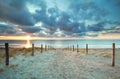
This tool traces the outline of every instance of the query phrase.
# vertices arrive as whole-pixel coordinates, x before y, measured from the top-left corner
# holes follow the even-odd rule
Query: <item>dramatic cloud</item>
[[[28,33],[32,33],[39,32],[40,31],[40,27],[34,27],[36,26],[32,27],[23,27],[21,28],[24,32]]]
[[[0,35],[5,35],[12,34],[16,33],[16,30],[11,26],[3,24],[0,24]]]
[[[21,25],[34,25],[34,21],[31,14],[29,13],[26,7],[25,2],[26,4],[25,0],[8,0],[10,1],[6,0],[0,0],[0,20],[3,21],[10,22]]]
[[[0,28],[1,36],[3,32],[2,31],[1,29],[4,29],[4,33],[8,34],[23,34],[28,33],[32,35],[40,36],[45,37],[77,37],[86,36],[95,37],[99,35],[99,33],[107,34],[108,33],[119,33],[118,25],[119,27],[120,25],[120,15],[119,17],[120,11],[120,5],[119,7],[120,1],[118,0],[74,0],[19,0],[0,0],[0,21],[5,23],[10,26],[9,28],[12,29],[8,31],[6,28],[8,28],[8,26],[5,25],[1,27]],[[37,23],[40,23],[38,26]],[[17,28],[15,27],[17,24]],[[17,33],[16,31],[17,29]]]

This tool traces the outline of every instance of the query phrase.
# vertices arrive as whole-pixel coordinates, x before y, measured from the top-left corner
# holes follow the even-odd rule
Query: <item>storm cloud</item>
[[[5,35],[12,34],[16,33],[16,29],[15,31],[14,27],[8,25],[0,24],[0,35]]]
[[[16,28],[21,29],[21,31],[24,33],[29,33],[32,35],[36,35],[44,37],[76,37],[87,36],[94,37],[98,35],[100,33],[104,31],[104,33],[108,33],[108,31],[112,33],[113,33],[113,28],[120,26],[120,19],[118,15],[120,12],[119,0],[110,0],[108,3],[108,0],[61,0],[49,0],[51,1],[45,0],[8,0],[0,0],[0,21],[2,22],[6,22],[6,24],[12,24],[11,28],[15,29],[14,25],[15,25],[19,26]],[[14,30],[11,30],[7,31],[3,31],[9,34],[8,32],[14,33],[21,32],[19,31],[15,32]],[[6,27],[6,26],[2,26],[1,29],[7,28]],[[114,32],[118,33],[118,31],[114,30]],[[39,25],[37,25],[37,23],[42,23]],[[2,36],[2,31],[1,34]]]
[[[31,14],[29,13],[26,7],[25,2],[26,4],[25,0],[8,0],[10,1],[6,0],[0,0],[0,20],[2,21],[14,23],[20,25],[34,25],[34,21]]]

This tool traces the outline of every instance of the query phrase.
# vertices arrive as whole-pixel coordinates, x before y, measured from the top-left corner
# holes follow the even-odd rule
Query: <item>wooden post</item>
[[[88,44],[86,44],[86,54],[88,54]]]
[[[77,43],[77,54],[79,51],[78,52],[79,48],[78,44]]]
[[[74,50],[74,44],[73,46],[73,52]]]
[[[9,44],[7,43],[5,43],[5,47],[6,57],[6,66],[10,65],[9,64]]]
[[[114,68],[115,64],[115,43],[113,43],[112,46],[112,51],[113,49],[112,56],[112,65]]]
[[[34,44],[32,44],[32,56],[34,56]]]
[[[43,51],[43,45],[41,43],[41,54]]]

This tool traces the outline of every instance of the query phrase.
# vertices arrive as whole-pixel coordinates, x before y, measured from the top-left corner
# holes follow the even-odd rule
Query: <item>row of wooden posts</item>
[[[73,44],[73,47],[68,47],[68,50],[72,50],[75,51],[75,46]],[[86,54],[88,54],[88,44],[86,44]],[[78,53],[79,51],[79,45],[77,43],[77,49],[76,49]]]
[[[9,43],[5,43],[5,51],[6,63],[7,67],[9,64]],[[35,49],[33,48],[35,48],[33,43],[32,45],[32,54],[30,55],[34,56],[34,53]],[[45,49],[44,50],[46,51],[52,48],[53,47],[49,46],[45,45]],[[41,43],[41,54],[43,51],[43,45]]]
[[[52,47],[48,45],[49,46],[45,45],[44,49],[45,48],[44,50],[46,51],[51,49]],[[32,56],[34,56],[34,48],[35,48],[33,43],[32,46]],[[41,54],[43,51],[43,44],[41,44]]]
[[[7,43],[5,43],[5,47],[6,57],[6,64],[8,67],[9,63],[9,44]],[[113,43],[112,46],[112,65],[114,68],[115,64],[115,43]],[[35,48],[34,50],[34,44],[32,44],[32,56],[34,56],[34,52]],[[89,51],[88,45],[87,43],[86,46],[86,54],[88,54],[88,49]],[[48,50],[50,49],[50,46],[47,47],[47,45],[45,45],[45,50],[49,49]],[[43,51],[43,45],[41,45],[41,54]],[[73,44],[72,50],[75,51],[75,46]],[[77,52],[79,52],[78,49],[79,51],[79,47],[77,43]],[[68,47],[68,50],[70,50],[70,47]]]

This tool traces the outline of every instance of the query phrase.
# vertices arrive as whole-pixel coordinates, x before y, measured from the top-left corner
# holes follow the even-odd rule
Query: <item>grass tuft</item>
[[[4,71],[4,68],[2,67],[0,67],[0,72]]]

